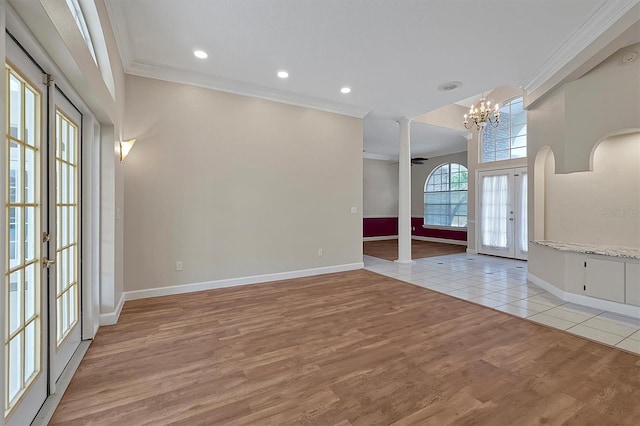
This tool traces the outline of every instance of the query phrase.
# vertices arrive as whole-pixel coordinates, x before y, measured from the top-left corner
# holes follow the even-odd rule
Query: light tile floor
[[[416,260],[414,265],[403,265],[370,256],[364,256],[365,269],[435,291],[482,305],[580,336],[640,354],[640,320],[565,302],[533,284],[527,281],[527,262],[480,255],[454,254]]]

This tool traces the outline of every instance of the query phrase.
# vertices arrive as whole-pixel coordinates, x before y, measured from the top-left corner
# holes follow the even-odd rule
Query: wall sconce
[[[129,153],[136,141],[136,139],[130,139],[132,140],[124,141],[120,141],[120,162],[123,162],[126,157]]]

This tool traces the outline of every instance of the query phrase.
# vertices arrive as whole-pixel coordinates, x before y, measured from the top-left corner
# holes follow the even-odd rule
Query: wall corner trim
[[[114,311],[106,313],[100,314],[100,326],[113,325],[117,323],[126,299],[124,291]]]
[[[640,319],[640,310],[637,306],[620,303],[564,291],[558,288],[554,285],[528,272],[527,279],[536,285],[560,299],[564,301],[614,313],[630,317]]]
[[[196,283],[177,285],[140,290],[136,290],[125,292],[125,300],[129,301],[154,297],[182,294],[215,289],[270,282],[333,273],[362,269],[365,266],[363,262],[344,264],[324,267],[292,271],[227,279]]]
[[[473,249],[467,248],[466,253],[475,255],[478,254],[477,250]]]

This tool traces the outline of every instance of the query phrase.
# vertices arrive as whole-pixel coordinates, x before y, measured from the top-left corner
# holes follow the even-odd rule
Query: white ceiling
[[[559,68],[573,57],[559,58],[557,52],[566,51],[586,29],[604,31],[602,22],[612,14],[616,0],[317,0],[106,0],[125,69],[129,73],[187,83],[357,116],[365,116],[365,152],[396,155],[398,134],[396,118],[415,116],[506,84],[525,88],[553,63]],[[429,156],[464,150],[466,142],[462,133],[415,122],[412,126],[413,155]],[[461,88],[448,92],[438,91],[438,85],[451,80],[464,82]],[[208,51],[208,60],[198,60],[191,54],[196,47]],[[275,74],[283,68],[291,74],[289,79],[281,80]],[[338,91],[345,85],[353,89],[345,96]]]

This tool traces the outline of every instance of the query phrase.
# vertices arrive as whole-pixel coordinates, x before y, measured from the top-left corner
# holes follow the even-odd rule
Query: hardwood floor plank
[[[640,357],[470,303],[363,270],[350,272],[127,302],[117,325],[100,328],[50,423],[63,425],[200,425],[221,424],[240,425],[375,425],[380,424],[419,425],[636,424],[640,416]]]
[[[466,252],[466,245],[461,245],[418,240],[411,240],[412,252],[412,258],[416,259],[453,254]],[[363,254],[391,261],[398,258],[398,239],[390,239],[392,240],[366,241],[363,242]]]

